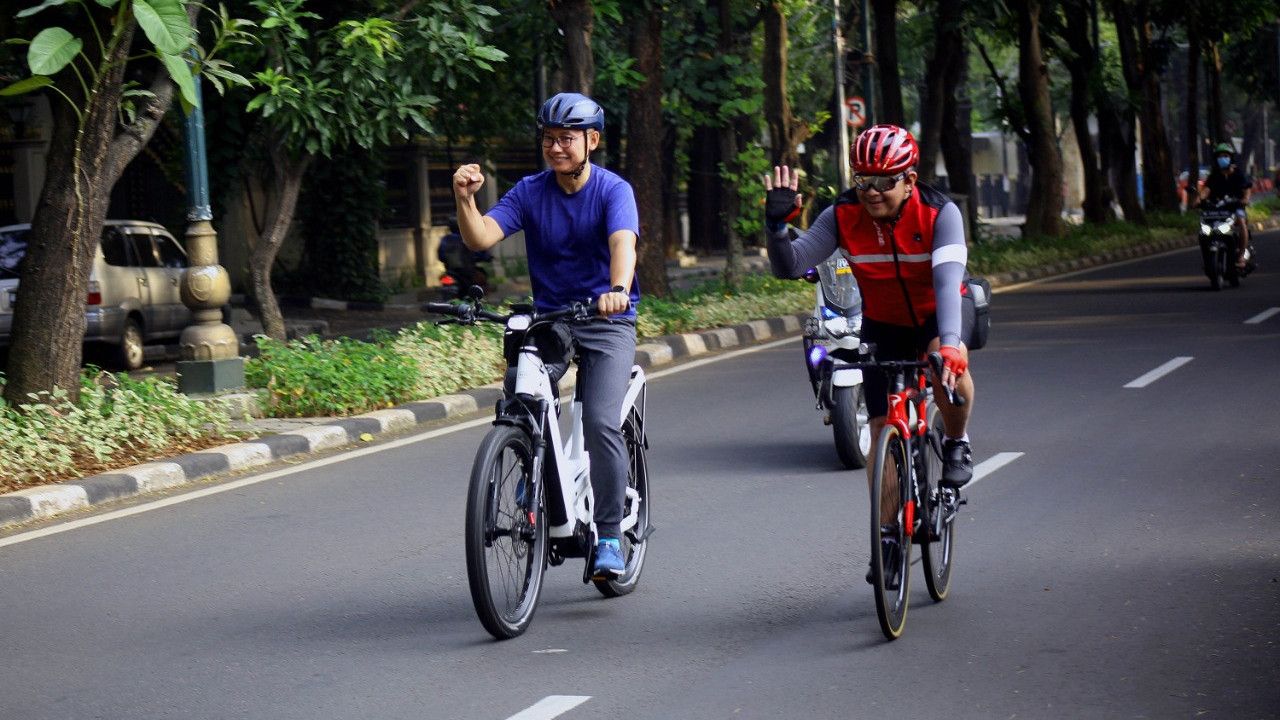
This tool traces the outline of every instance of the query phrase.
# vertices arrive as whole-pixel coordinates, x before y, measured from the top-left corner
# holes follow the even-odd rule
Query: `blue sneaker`
[[[622,554],[620,540],[616,538],[601,538],[597,545],[593,569],[594,575],[598,576],[621,575],[625,569],[625,563]]]

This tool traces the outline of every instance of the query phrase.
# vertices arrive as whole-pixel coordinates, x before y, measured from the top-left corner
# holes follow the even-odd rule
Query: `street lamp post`
[[[228,273],[218,262],[217,237],[211,223],[212,217],[209,195],[203,112],[201,106],[200,76],[195,77],[195,97],[197,102],[185,119],[186,154],[189,199],[188,224],[185,236],[189,265],[183,274],[180,288],[182,301],[192,312],[193,323],[184,329],[180,337],[180,360],[177,365],[180,392],[188,394],[205,394],[244,387],[244,361],[239,355],[239,342],[234,330],[222,321],[222,308],[230,299],[230,285]]]

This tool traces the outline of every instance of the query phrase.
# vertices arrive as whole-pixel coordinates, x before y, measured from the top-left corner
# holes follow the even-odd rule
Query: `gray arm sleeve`
[[[960,285],[964,277],[967,260],[967,247],[964,235],[963,219],[957,206],[953,203],[948,203],[941,210],[935,222],[932,254],[934,291],[936,299],[936,314],[941,345],[959,346],[961,339],[961,306]]]
[[[801,234],[795,241],[791,241],[786,227],[776,232],[768,231],[768,244],[767,249],[773,274],[780,278],[798,278],[808,269],[817,265],[826,259],[838,248],[838,238],[833,206],[829,206],[821,212],[809,229]]]

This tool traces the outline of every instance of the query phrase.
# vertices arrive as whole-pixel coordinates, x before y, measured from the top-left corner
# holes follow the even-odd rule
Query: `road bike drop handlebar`
[[[935,351],[928,354],[926,361],[875,360],[873,347],[869,352],[870,360],[849,363],[837,362],[829,358],[823,358],[821,362],[831,362],[833,370],[844,369],[874,370],[885,371],[894,374],[914,369],[929,369],[936,377],[941,378],[944,365],[943,359],[940,353]],[[963,407],[966,403],[965,398],[957,394],[953,388],[942,386],[949,402],[956,407]]]

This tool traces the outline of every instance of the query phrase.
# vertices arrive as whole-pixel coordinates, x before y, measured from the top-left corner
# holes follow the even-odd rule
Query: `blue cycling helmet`
[[[559,93],[546,101],[538,113],[537,122],[539,130],[546,128],[595,129],[601,132],[604,128],[604,111],[596,102],[584,95],[577,93]]]

